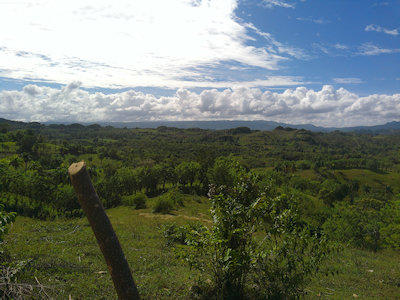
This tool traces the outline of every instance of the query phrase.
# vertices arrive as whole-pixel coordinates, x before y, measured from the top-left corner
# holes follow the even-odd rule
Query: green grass
[[[18,280],[24,282],[35,283],[35,276],[41,284],[54,288],[47,293],[64,299],[70,295],[74,298],[96,299],[101,298],[112,298],[116,297],[105,263],[92,232],[85,218],[72,220],[40,221],[18,216],[16,221],[10,230],[5,242],[5,247],[14,260],[31,260],[29,267]],[[208,222],[208,206],[204,199],[200,201],[186,199],[186,206],[168,215],[160,215],[151,213],[151,209],[136,210],[126,207],[111,209],[107,212],[119,238],[125,254],[134,274],[140,293],[144,299],[165,298],[183,298],[188,295],[188,290],[194,281],[196,273],[175,257],[173,249],[167,246],[160,232],[161,226],[172,222],[183,224],[190,222]]]
[[[375,253],[356,249],[345,249],[326,262],[322,272],[314,279],[307,289],[310,296],[314,297],[318,295],[325,296],[336,299],[343,299],[350,298],[354,294],[358,296],[362,299],[399,299],[400,293],[400,253],[390,250],[386,250]],[[323,275],[324,271],[331,271],[335,274]]]
[[[343,176],[348,179],[357,180],[363,184],[367,184],[373,187],[383,187],[387,185],[392,187],[398,189],[400,188],[400,174],[392,172],[390,173],[377,173],[369,170],[357,169],[349,169],[351,170],[346,170],[334,171],[335,175],[339,175]]]
[[[19,278],[20,282],[36,283],[35,276],[42,285],[53,287],[47,293],[58,299],[66,299],[71,295],[73,299],[83,299],[116,298],[112,283],[102,256],[86,219],[40,221],[18,216],[5,241],[5,248],[15,261],[31,259],[30,265]],[[107,211],[132,270],[141,295],[143,299],[177,299],[188,298],[190,288],[198,274],[175,256],[173,248],[166,245],[160,231],[162,225],[174,222],[179,225],[191,222],[201,222],[207,225],[211,221],[207,199],[195,196],[185,195],[184,206],[165,215],[152,213],[153,198],[149,200],[147,209],[135,210],[129,207],[118,207]],[[351,249],[346,249],[328,261],[320,273],[307,288],[308,294],[305,298],[314,298],[318,295],[336,299],[350,298],[356,293],[360,298],[395,299],[400,295],[400,252],[385,251],[375,254],[371,252]],[[338,274],[332,275],[324,275],[329,270]]]
[[[370,170],[362,169],[350,169],[346,170],[336,170],[332,171],[335,176],[339,179],[341,178],[344,180],[356,180],[362,184],[366,184],[374,188],[383,188],[387,185],[392,187],[396,192],[400,191],[400,173],[395,172],[383,173],[377,173]],[[321,180],[321,177],[314,170],[310,169],[308,170],[303,170],[296,172],[301,176],[308,179],[313,180]]]
[[[320,177],[314,170],[310,169],[306,170],[304,170],[298,171],[298,174],[304,178],[306,178],[310,180],[316,180],[320,179]]]

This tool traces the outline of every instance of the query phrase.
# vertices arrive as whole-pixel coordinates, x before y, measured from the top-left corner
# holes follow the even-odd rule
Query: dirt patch
[[[168,220],[180,217],[181,218],[189,220],[192,220],[204,222],[211,223],[211,221],[207,219],[192,216],[180,215],[162,214],[144,213],[139,213],[139,216],[142,216],[150,218],[156,218],[166,220]]]

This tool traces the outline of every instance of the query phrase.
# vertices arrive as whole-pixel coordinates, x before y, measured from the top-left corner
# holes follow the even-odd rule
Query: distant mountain
[[[288,127],[298,129],[303,129],[316,132],[330,132],[338,130],[344,132],[354,132],[377,133],[389,133],[395,131],[400,130],[400,122],[390,122],[383,125],[365,126],[345,127],[341,128],[337,127],[327,127],[317,126],[310,124],[292,124],[269,121],[264,121],[260,120],[254,121],[240,121],[221,120],[217,121],[153,121],[131,122],[100,122],[97,124],[104,126],[111,126],[121,128],[125,127],[130,128],[156,128],[161,126],[181,128],[183,129],[194,128],[217,130],[230,129],[240,127],[247,127],[253,130],[265,130],[269,131],[273,130],[277,127]]]
[[[393,121],[382,125],[366,126],[361,126],[351,127],[341,128],[335,129],[341,131],[348,132],[352,131],[353,132],[361,132],[382,133],[388,133],[400,130],[400,122]]]
[[[157,128],[163,126],[181,128],[181,129],[196,128],[214,130],[230,129],[240,127],[247,127],[253,130],[273,130],[277,127],[288,127],[296,129],[303,129],[318,132],[330,132],[338,130],[343,132],[378,133],[390,133],[400,131],[400,122],[395,121],[380,125],[368,126],[340,127],[327,127],[317,126],[310,124],[292,124],[269,121],[258,120],[254,121],[240,121],[220,120],[218,121],[151,121],[129,122],[97,122],[98,125],[105,126],[112,126],[118,128]],[[32,122],[28,123],[16,121],[12,121],[0,118],[0,124],[7,123],[14,128],[39,128],[45,125],[56,124],[62,124],[76,127],[80,124],[69,122],[43,122],[45,123]],[[86,126],[96,124],[91,122],[92,123],[80,123]]]
[[[229,120],[219,120],[217,121],[150,121],[128,122],[98,122],[97,124],[104,126],[112,126],[118,128],[157,128],[162,126],[179,128],[183,129],[196,128],[212,130],[221,130],[242,127],[247,127],[253,130],[265,130],[269,131],[273,130],[277,127],[289,127],[297,129],[304,129],[312,131],[333,131],[323,127],[318,127],[311,124],[302,124],[296,125],[271,121],[264,121],[260,120],[254,121],[245,121],[237,120],[233,121]],[[44,124],[59,124],[56,122],[47,122]],[[94,123],[81,123],[85,125]],[[73,124],[71,123],[62,123],[65,124]]]
[[[18,129],[25,129],[29,128],[33,129],[38,128],[46,126],[45,125],[38,122],[25,122],[8,120],[3,118],[0,118],[0,125],[3,124],[8,124],[11,128]]]

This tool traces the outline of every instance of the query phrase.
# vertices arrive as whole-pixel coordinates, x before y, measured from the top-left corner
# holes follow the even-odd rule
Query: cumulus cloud
[[[275,70],[279,68],[280,63],[296,55],[285,47],[277,45],[275,40],[264,40],[263,45],[254,46],[254,40],[249,34],[249,28],[234,14],[239,0],[172,0],[168,1],[150,0],[121,0],[117,1],[95,0],[62,0],[58,1],[38,0],[0,1],[0,27],[7,30],[0,30],[0,76],[16,79],[28,79],[32,81],[44,80],[66,84],[79,77],[85,87],[98,87],[119,88],[141,86],[151,86],[177,88],[182,87],[210,87],[209,70],[221,64],[236,64],[268,70]]]
[[[88,122],[111,121],[174,120],[212,120],[229,119],[252,120],[261,119],[278,121],[290,123],[312,123],[318,125],[333,126],[369,125],[400,119],[400,94],[386,95],[378,94],[362,97],[350,92],[343,88],[336,89],[328,85],[316,90],[300,87],[293,89],[288,89],[282,92],[263,91],[257,88],[250,88],[246,87],[222,90],[208,89],[198,93],[185,89],[179,89],[171,96],[157,96],[133,90],[109,94],[97,92],[89,92],[81,88],[77,81],[62,88],[41,87],[34,85],[27,85],[20,91],[0,91],[0,115],[5,118],[29,121],[73,121]]]
[[[389,35],[396,36],[400,34],[398,29],[389,29],[382,27],[378,25],[372,24],[365,26],[365,31],[369,32],[373,31],[377,32],[381,32]]]

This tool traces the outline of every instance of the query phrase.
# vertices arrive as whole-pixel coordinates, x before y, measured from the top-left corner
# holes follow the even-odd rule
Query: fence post
[[[106,262],[116,290],[119,299],[123,300],[128,299],[140,299],[137,288],[133,279],[132,274],[115,232],[94,188],[89,175],[87,171],[85,162],[82,161],[77,163],[73,163],[68,170],[71,182],[77,194],[79,202],[90,224]]]

